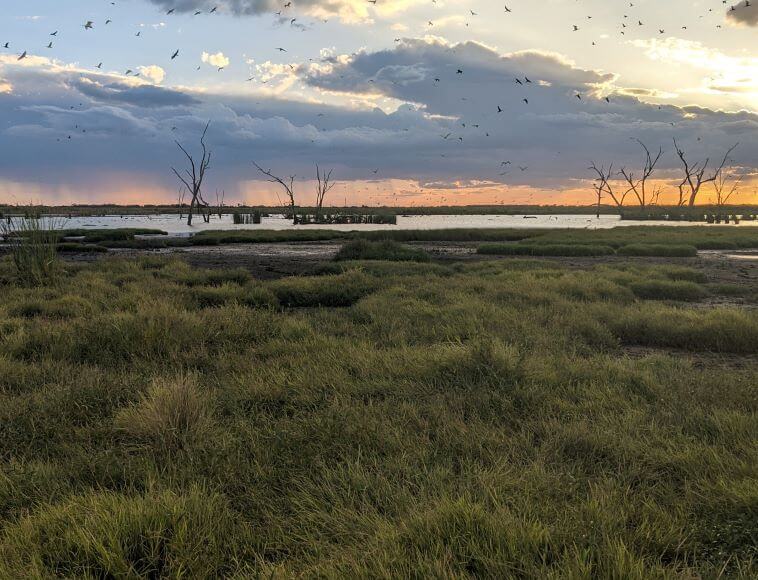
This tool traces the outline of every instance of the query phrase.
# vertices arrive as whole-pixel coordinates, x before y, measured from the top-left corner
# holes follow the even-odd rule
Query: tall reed
[[[61,220],[54,218],[43,220],[38,217],[15,217],[0,224],[0,236],[8,247],[20,281],[30,285],[42,285],[49,282],[55,278],[59,270],[59,263],[56,246],[60,235],[58,231],[63,224]]]

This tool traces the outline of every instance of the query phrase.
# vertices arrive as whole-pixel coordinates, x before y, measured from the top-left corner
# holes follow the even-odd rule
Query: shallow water
[[[253,230],[257,229],[286,230],[328,229],[345,231],[360,230],[412,230],[466,228],[514,228],[525,229],[544,228],[603,229],[625,226],[644,225],[693,226],[709,227],[709,224],[688,222],[649,221],[622,221],[618,215],[604,215],[597,218],[593,215],[542,215],[525,217],[521,215],[449,215],[398,216],[396,225],[373,224],[315,225],[295,225],[281,216],[264,217],[261,224],[234,225],[232,215],[213,216],[207,225],[197,215],[190,228],[186,223],[186,217],[180,221],[178,214],[87,217],[75,217],[68,219],[55,218],[53,226],[59,229],[88,228],[145,228],[158,229],[174,235],[187,235],[205,230]],[[739,227],[758,226],[758,222],[742,222]]]

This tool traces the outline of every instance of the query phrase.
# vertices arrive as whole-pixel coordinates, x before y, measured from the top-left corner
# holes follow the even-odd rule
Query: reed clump
[[[18,279],[24,284],[33,285],[41,285],[53,282],[60,272],[61,265],[58,259],[56,245],[58,241],[58,235],[55,231],[55,224],[42,222],[39,217],[19,217],[0,224],[0,236],[9,249]]]

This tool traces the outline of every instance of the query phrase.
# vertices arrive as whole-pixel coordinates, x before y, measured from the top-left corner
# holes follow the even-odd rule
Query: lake
[[[54,226],[59,229],[90,228],[94,229],[115,228],[145,228],[158,229],[174,235],[188,235],[205,230],[217,230],[268,229],[272,230],[305,229],[324,229],[345,231],[360,230],[411,230],[469,228],[515,228],[524,229],[543,228],[604,229],[637,225],[648,226],[662,225],[669,226],[698,226],[710,228],[711,224],[696,222],[650,221],[621,220],[619,215],[601,215],[598,219],[593,215],[544,215],[532,216],[510,215],[442,215],[398,216],[396,225],[375,224],[311,225],[294,225],[281,215],[263,218],[261,224],[234,225],[232,215],[213,216],[208,224],[196,215],[190,228],[186,223],[186,216],[180,220],[177,214],[158,214],[153,215],[118,215],[90,217],[55,218]],[[758,226],[758,221],[740,223],[740,227]]]

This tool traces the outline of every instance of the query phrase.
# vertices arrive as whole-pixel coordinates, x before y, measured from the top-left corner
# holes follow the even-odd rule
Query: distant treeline
[[[597,205],[467,205],[461,206],[394,207],[365,206],[324,207],[321,212],[332,216],[345,215],[494,215],[555,215],[559,214],[594,215],[598,212]],[[0,206],[0,216],[15,215],[56,215],[66,217],[121,215],[185,214],[188,206],[170,205],[106,205],[36,206]],[[637,208],[620,209],[610,205],[600,205],[599,213],[603,215],[620,215],[625,219],[667,219],[661,216],[689,216],[700,222],[707,215],[736,215],[745,216],[758,214],[758,205],[730,205],[726,206],[702,205],[691,207],[669,206],[653,206],[641,211]],[[227,215],[242,214],[282,215],[290,212],[279,207],[265,206],[229,206],[220,208],[220,212]],[[298,205],[297,214],[316,215],[318,208]]]
[[[705,223],[725,223],[745,221],[755,221],[758,217],[758,208],[754,206],[702,206],[684,207],[678,206],[676,207],[650,207],[643,209],[627,208],[620,212],[621,220],[630,220],[643,221],[647,220],[696,222]]]

